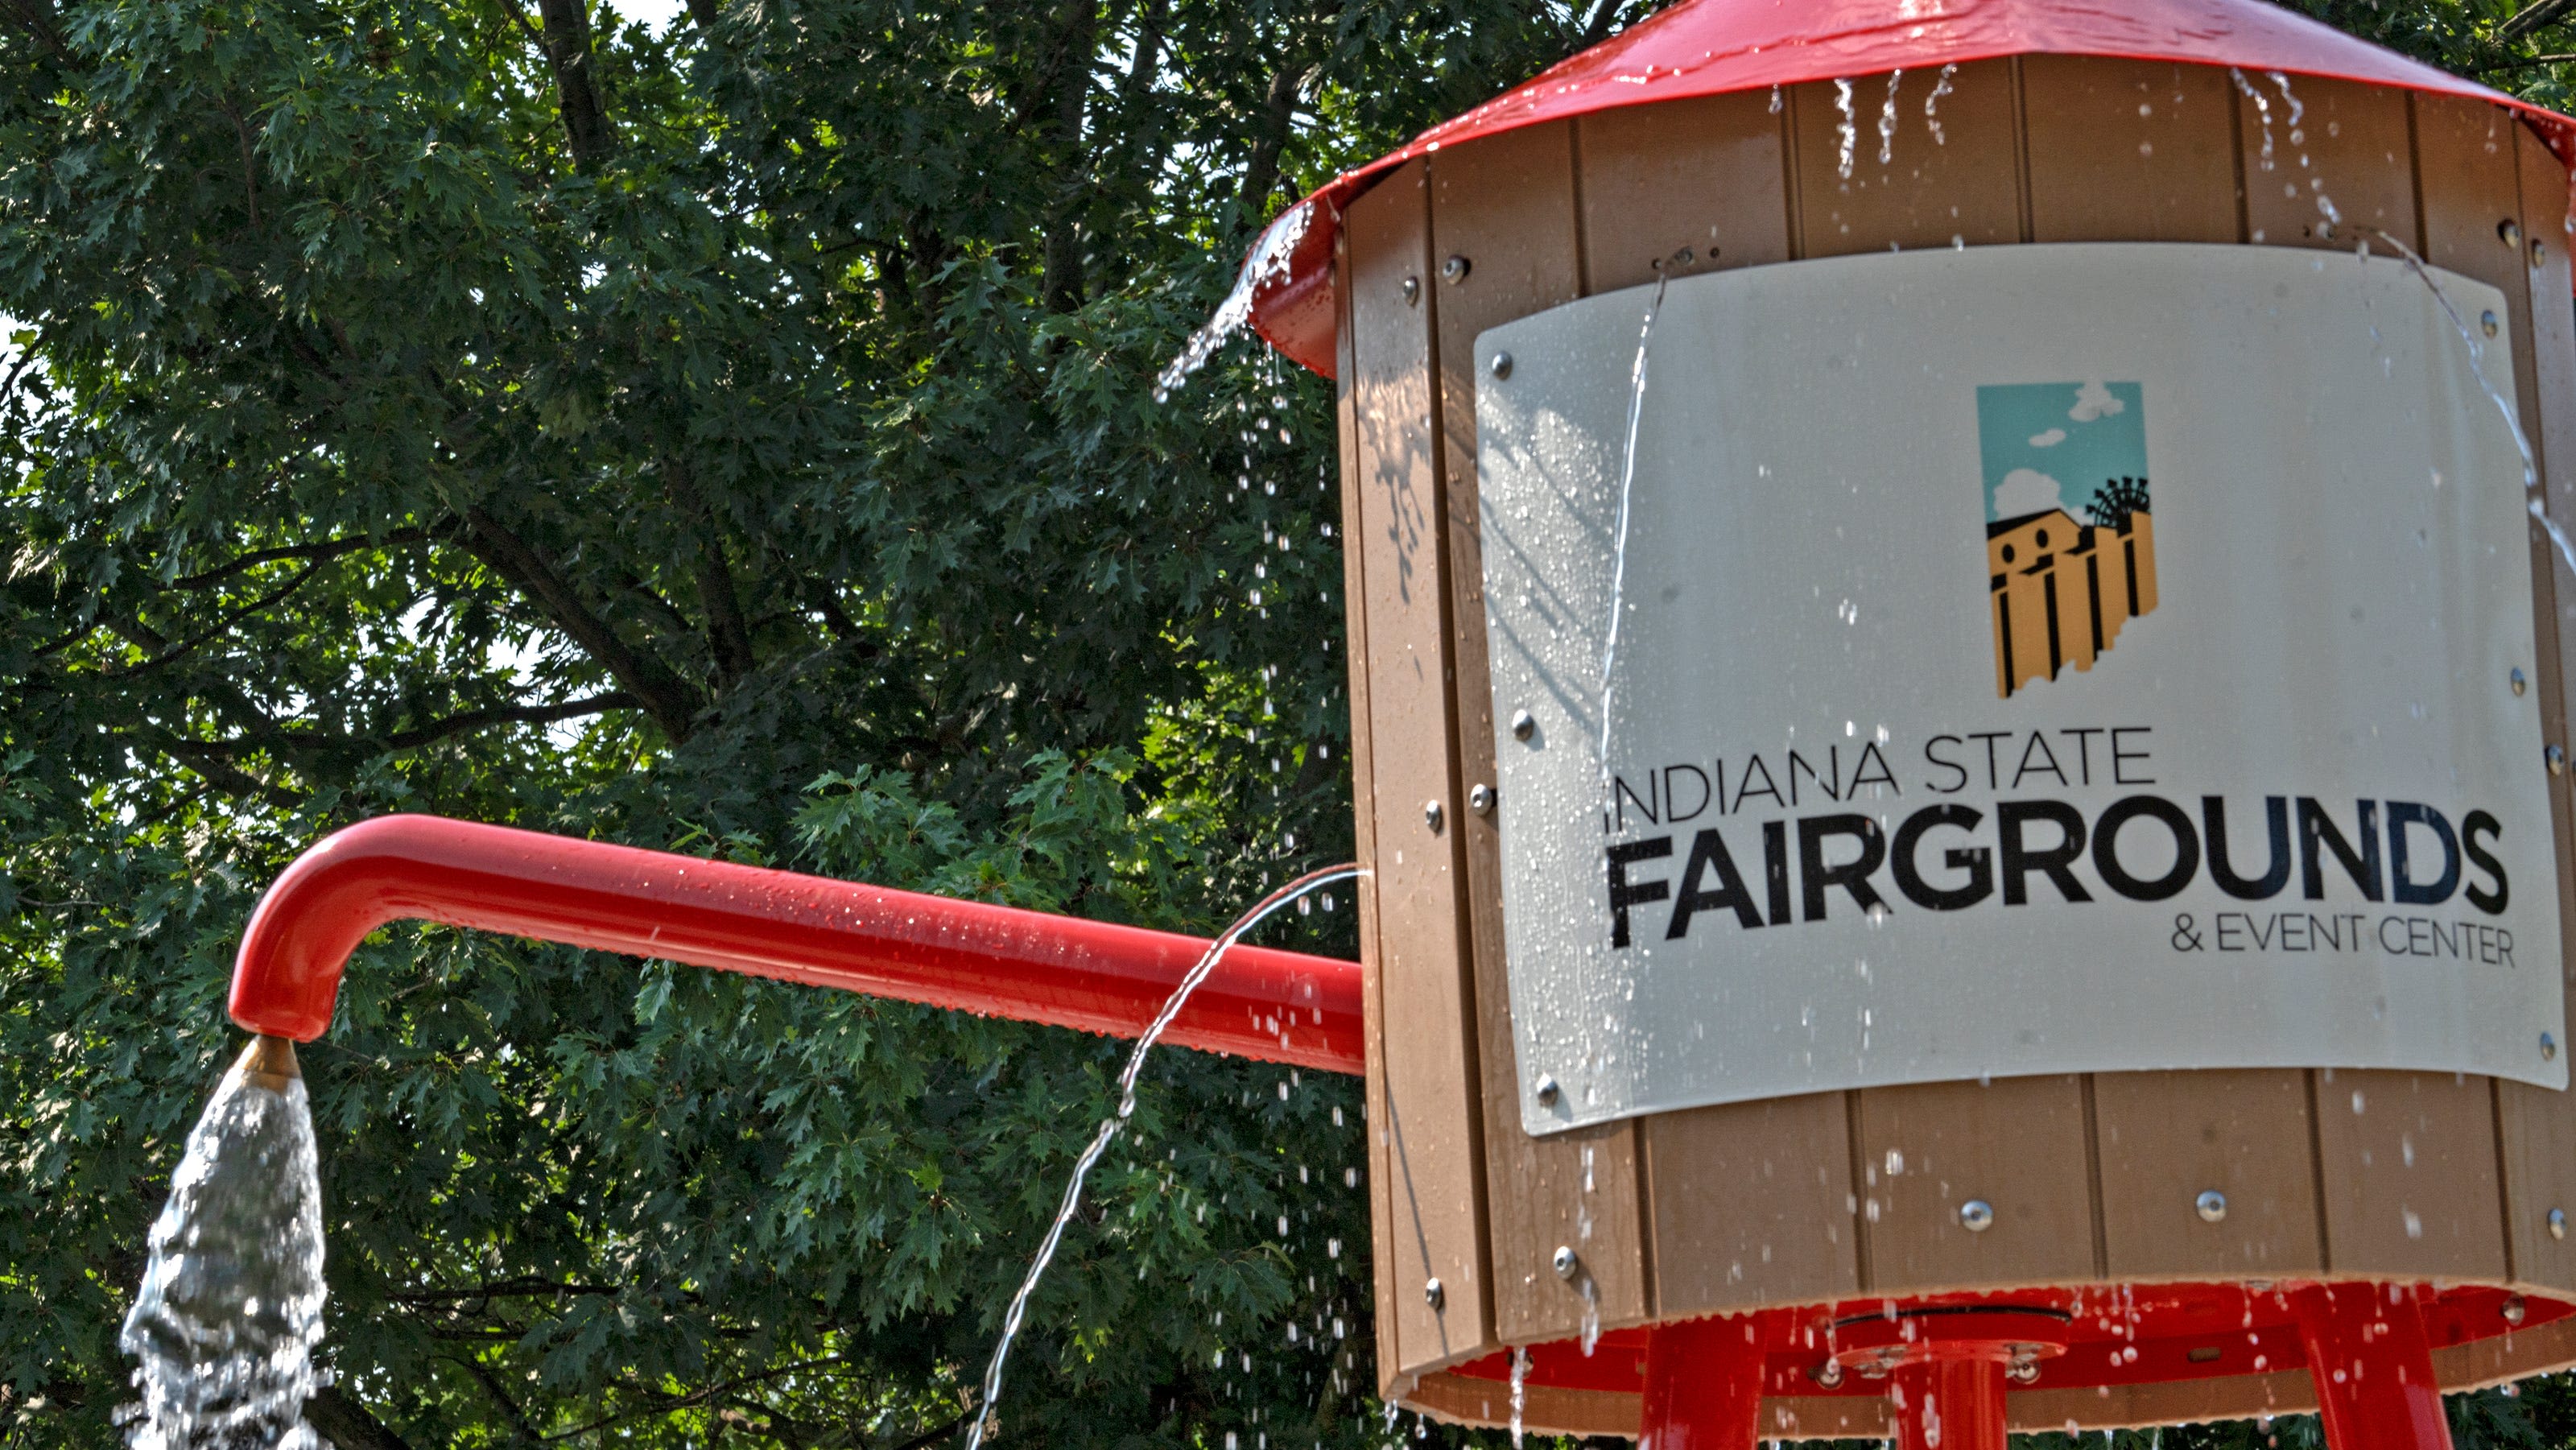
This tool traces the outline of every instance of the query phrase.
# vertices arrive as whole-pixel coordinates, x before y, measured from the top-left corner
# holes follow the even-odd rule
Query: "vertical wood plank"
[[[1859,1092],[1859,1150],[1869,1273],[1863,1292],[1892,1294],[2090,1281],[2095,1275],[2093,1196],[2081,1078],[2058,1076],[1871,1089]],[[1973,1199],[1992,1206],[1993,1226],[1974,1232],[1961,1222],[1961,1207]]]
[[[2518,414],[2527,420],[2539,417],[2540,393],[2534,337],[2530,261],[2521,223],[2521,166],[2516,144],[2520,123],[2496,107],[2459,98],[2413,97],[2423,253],[2428,262],[2497,287],[2506,297]],[[2490,1087],[2487,1094],[2485,1131],[2497,1141],[2500,1216],[2510,1273],[2526,1247],[2503,1197],[2512,1177],[2504,1162],[2506,1142],[2544,1124],[2521,1121],[2520,1103]],[[2535,584],[2545,593],[2552,561],[2544,532],[2533,530],[2531,563]],[[2555,621],[2546,605],[2536,608],[2534,620],[2542,658],[2554,656]],[[2564,792],[2553,792],[2553,828],[2560,844],[2554,855],[2563,861],[2567,826]],[[2544,679],[2543,688],[2524,697],[2526,708],[2543,709],[2553,697]],[[2541,430],[2527,425],[2538,466]],[[2465,1120],[2454,1129],[2466,1140],[2477,1130]],[[2531,768],[2534,783],[2547,780],[2541,769]]]
[[[1482,1075],[1496,1332],[1511,1344],[1577,1334],[1590,1302],[1604,1327],[1640,1322],[1648,1316],[1635,1129],[1627,1122],[1535,1140],[1522,1131],[1501,917],[1501,870],[1495,818],[1470,811],[1453,795],[1451,814],[1465,848]],[[1473,339],[1486,328],[1564,303],[1580,293],[1581,265],[1571,126],[1556,123],[1507,133],[1441,152],[1431,168],[1434,256],[1466,258],[1465,275],[1440,285],[1438,317],[1445,515],[1452,561],[1457,743],[1465,785],[1496,781],[1477,494]],[[1574,1249],[1582,1267],[1571,1280],[1559,1279],[1551,1263],[1559,1246]]]
[[[1390,1382],[1494,1347],[1483,1230],[1484,1207],[1472,1000],[1465,972],[1464,877],[1453,834],[1430,831],[1422,803],[1455,798],[1454,727],[1448,676],[1447,561],[1440,492],[1426,167],[1409,166],[1354,203],[1344,225],[1350,241],[1351,390],[1359,514],[1353,544],[1361,548],[1370,678],[1368,697],[1379,1007],[1384,1031],[1382,1114],[1370,1124],[1389,1198],[1389,1255],[1377,1272],[1392,1285],[1396,1349],[1380,1369]],[[1407,276],[1417,281],[1415,302],[1402,299]],[[1424,1290],[1435,1278],[1442,1288],[1436,1306]]]
[[[2277,80],[2248,71],[2244,79],[2261,101],[2240,93],[2238,103],[2249,240],[2261,244],[2349,250],[2380,230],[2419,250],[2407,93],[2349,82],[2302,76],[2291,79],[2287,98]],[[2322,193],[2344,218],[2341,227],[2330,227],[2317,201]]]
[[[2330,1266],[2335,1273],[2390,1278],[2502,1279],[2506,1266],[2489,1082],[2452,1074],[2345,1070],[2317,1073],[2315,1115],[2320,1152],[2325,1229]]]
[[[2516,335],[2527,340],[2533,378],[2521,401],[2526,428],[2540,454],[2547,511],[2565,527],[2576,522],[2576,303],[2570,300],[2568,174],[2526,125],[2505,120],[2517,166],[2529,308],[2516,321]],[[2576,1239],[2548,1232],[2552,1209],[2576,1216],[2576,1105],[2567,1093],[2500,1080],[2496,1087],[2508,1248],[2517,1281],[2562,1292],[2576,1290]],[[2537,677],[2545,740],[2565,743],[2572,682],[2567,652],[2576,642],[2576,579],[2542,531],[2536,531],[2534,570],[2541,664]],[[2560,892],[2563,975],[2576,978],[2576,883],[2576,831],[2567,781],[2550,782]]]
[[[1961,64],[1929,118],[1924,108],[1941,81],[1937,71],[1908,71],[1894,90],[1895,133],[1882,164],[1879,124],[1890,102],[1886,75],[1853,80],[1849,117],[1837,103],[1837,82],[1820,82],[1789,88],[1789,108],[1795,130],[1796,194],[1803,256],[1820,257],[1896,249],[2013,243],[2023,240],[2015,68],[2010,60]],[[1847,175],[1841,162],[1848,127],[1851,161]]]
[[[1676,277],[1788,260],[1791,255],[1782,148],[1785,115],[1772,115],[1767,92],[1750,92],[1643,107],[1618,108],[1577,119],[1586,296],[1653,282],[1659,261]],[[1672,262],[1686,248],[1688,261]]]
[[[1336,421],[1342,492],[1339,524],[1344,564],[1350,723],[1349,767],[1354,801],[1354,859],[1364,870],[1353,891],[1363,975],[1365,1073],[1363,1123],[1371,1222],[1375,1338],[1381,1395],[1393,1384],[1401,1358],[1401,1322],[1394,1301],[1391,1180],[1388,1138],[1378,1126],[1388,1121],[1385,1099],[1385,1024],[1380,995],[1379,914],[1374,881],[1374,782],[1369,713],[1367,619],[1360,456],[1356,429],[1354,335],[1349,303],[1353,281],[1350,263],[1350,236],[1346,229],[1336,241]]]
[[[2224,71],[2212,67],[2033,54],[2021,60],[2033,242],[2154,241],[2227,243],[2241,239],[2233,87]]]
[[[1845,1094],[1836,1092],[1663,1113],[1644,1120],[1656,1313],[1666,1321],[1756,1306],[1844,1298],[1860,1291]]]
[[[2323,1272],[2325,1263],[2318,1218],[2305,1075],[2291,1070],[2103,1074],[2094,1079],[2106,1265],[2113,1280],[2261,1277]],[[2196,1207],[2205,1189],[2224,1195],[2224,1218],[2208,1223]]]

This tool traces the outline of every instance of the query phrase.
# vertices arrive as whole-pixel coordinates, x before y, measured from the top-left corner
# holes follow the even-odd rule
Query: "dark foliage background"
[[[112,1344],[178,1144],[236,1038],[218,1011],[233,941],[259,887],[317,833],[373,812],[425,810],[1205,932],[1284,876],[1348,852],[1339,543],[1328,386],[1243,345],[1159,408],[1149,380],[1220,296],[1251,233],[1294,194],[1644,15],[1647,0],[833,0],[697,0],[660,34],[573,0],[0,0],[0,312],[15,320],[0,382],[0,1442],[106,1447],[128,1373]],[[409,929],[364,948],[332,1034],[308,1051],[331,1213],[330,1388],[310,1413],[345,1448],[543,1443],[915,1447],[952,1443],[1004,1303],[1118,1065],[1114,1043],[444,931]],[[1037,1302],[1001,1417],[1006,1443],[1078,1446],[1377,1444],[1394,1437],[1373,1401],[1358,1101],[1351,1084],[1172,1051]],[[2339,0],[2307,9],[2377,40],[2555,102],[2572,6]],[[2460,1404],[2469,1444],[2576,1444],[2576,1401],[2545,1384]],[[2313,1444],[2304,1421],[2179,1434],[2175,1445]],[[1348,898],[1272,938],[1350,954]]]

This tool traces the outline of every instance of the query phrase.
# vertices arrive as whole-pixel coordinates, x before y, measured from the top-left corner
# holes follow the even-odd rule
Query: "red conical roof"
[[[2576,137],[2567,118],[2393,53],[2260,0],[1685,0],[1547,71],[1529,83],[1421,134],[1402,149],[1343,175],[1300,203],[1309,213],[1284,267],[1272,263],[1254,297],[1252,324],[1275,348],[1307,368],[1330,377],[1336,364],[1332,256],[1342,208],[1380,174],[1410,159],[1475,137],[1617,107],[2024,54],[2067,54],[2202,64],[2351,80],[2488,101],[2521,112],[2564,160],[2576,160]]]

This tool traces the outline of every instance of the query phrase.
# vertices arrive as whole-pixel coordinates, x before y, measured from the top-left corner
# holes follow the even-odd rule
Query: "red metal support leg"
[[[2310,1286],[2298,1291],[2294,1301],[2309,1367],[2318,1394],[2325,1437],[2330,1450],[2452,1450],[2440,1393],[2434,1377],[2423,1319],[2412,1289],[2367,1283]]]
[[[1902,1365],[1893,1373],[1890,1397],[1899,1450],[2006,1450],[2006,1366],[1998,1360],[1981,1357],[1931,1360]]]
[[[1756,1450],[1765,1348],[1754,1321],[1747,1319],[1694,1321],[1655,1328],[1648,1342],[1639,1450]]]

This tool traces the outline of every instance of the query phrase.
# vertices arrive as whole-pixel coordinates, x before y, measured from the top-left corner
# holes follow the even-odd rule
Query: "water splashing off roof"
[[[1312,198],[1283,213],[1264,230],[1240,269],[1233,288],[1208,321],[1190,337],[1179,354],[1158,374],[1153,395],[1157,403],[1165,402],[1235,334],[1251,320],[1256,294],[1264,287],[1287,280],[1293,254],[1303,238],[1316,205]]]

